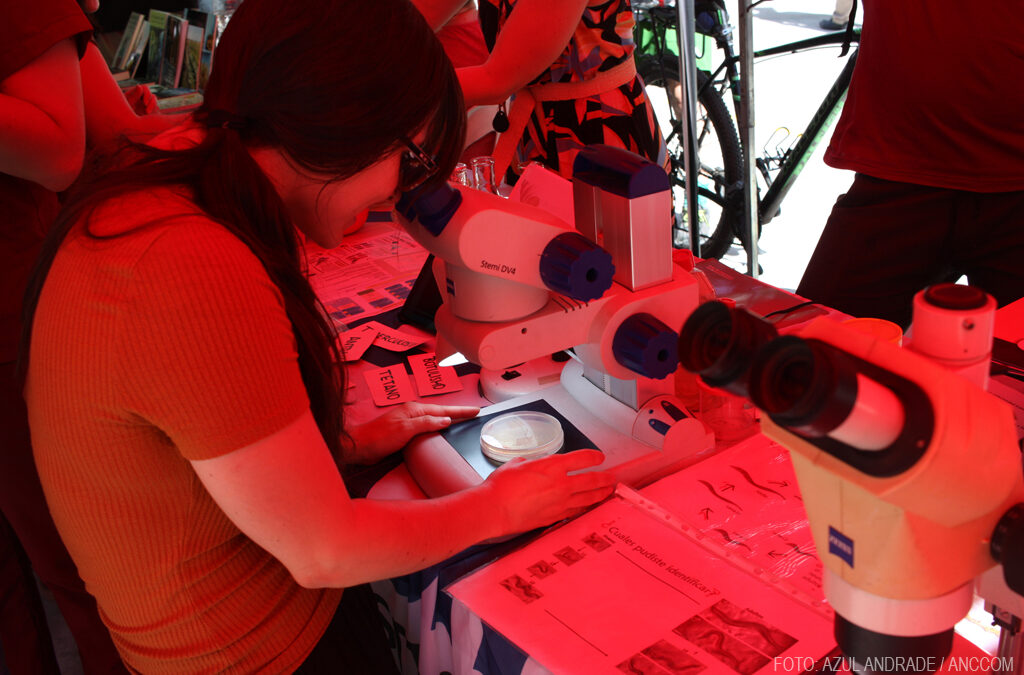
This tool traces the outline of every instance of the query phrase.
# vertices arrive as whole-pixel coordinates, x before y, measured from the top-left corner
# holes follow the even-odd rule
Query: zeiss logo
[[[847,563],[850,567],[854,567],[854,542],[849,538],[837,530],[830,526],[828,535],[829,553],[836,555]]]

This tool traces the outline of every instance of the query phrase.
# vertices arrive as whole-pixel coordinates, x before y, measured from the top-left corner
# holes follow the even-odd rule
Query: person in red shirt
[[[467,0],[460,10],[436,31],[437,35],[454,67],[459,68],[479,65],[487,60],[489,54],[479,20],[475,0]],[[496,135],[492,125],[493,119],[499,108],[494,105],[483,105],[470,108],[467,112],[467,146],[461,157],[461,161],[468,164],[475,157],[490,155],[493,151]]]
[[[82,6],[72,0],[43,0],[12,5],[0,27],[0,199],[5,215],[0,221],[0,389],[0,521],[0,637],[8,666],[13,673],[58,672],[43,610],[38,600],[33,571],[51,592],[74,637],[84,669],[90,673],[125,672],[117,652],[52,522],[34,466],[21,381],[15,375],[15,362],[21,330],[20,314],[27,275],[58,209],[58,192],[67,188],[78,174],[87,148],[112,144],[123,134],[149,134],[168,127],[170,121],[160,116],[139,117],[126,101],[95,44],[89,42],[92,26],[83,12],[96,11],[97,0],[83,0]]]
[[[51,592],[74,637],[85,671],[98,673],[125,672],[98,613],[54,527],[33,465],[26,412],[15,368],[20,327],[21,301],[28,273],[43,239],[58,210],[57,191],[67,188],[80,171],[86,144],[86,110],[83,71],[95,63],[87,45],[92,26],[74,0],[44,0],[11,5],[0,25],[0,200],[5,214],[0,223],[0,371],[0,509],[0,642],[11,673],[59,673],[33,571]],[[108,70],[105,76],[117,90]]]
[[[414,436],[478,413],[477,407],[402,405],[364,424],[352,424],[344,412],[344,375],[334,327],[308,282],[300,235],[327,249],[338,245],[357,214],[423,185],[427,189],[444,184],[462,149],[465,131],[464,105],[456,74],[431,28],[408,0],[297,2],[246,0],[234,13],[219,44],[202,105],[190,121],[144,144],[133,144],[83,177],[72,191],[40,258],[26,301],[32,319],[25,388],[36,464],[55,523],[129,668],[143,673],[380,672],[383,639],[356,641],[346,629],[346,598],[369,581],[403,575],[444,560],[469,545],[538,527],[577,513],[612,493],[614,478],[605,471],[577,472],[601,463],[603,456],[593,449],[503,466],[479,486],[438,499],[408,501],[353,498],[339,465],[373,464],[397,451]],[[324,649],[341,644],[350,649],[323,658]]]
[[[957,0],[913,0],[905,2],[863,0],[863,27],[858,57],[845,106],[824,158],[828,165],[857,172],[849,191],[838,198],[796,293],[853,315],[883,318],[907,327],[911,319],[913,294],[931,284],[965,277],[1004,305],[1024,295],[1024,109],[1024,88],[1016,85],[1024,75],[1024,18],[1013,0],[999,0],[985,5],[985,11],[969,11]]]

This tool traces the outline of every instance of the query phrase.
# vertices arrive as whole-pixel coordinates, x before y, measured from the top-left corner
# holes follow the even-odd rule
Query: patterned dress
[[[665,145],[641,79],[635,75],[632,80],[621,86],[591,97],[562,101],[546,101],[539,103],[542,114],[534,111],[520,140],[512,166],[514,171],[532,161],[539,161],[566,177],[571,177],[573,159],[582,146],[600,143],[628,149],[663,166],[667,163]],[[565,50],[551,66],[529,84],[582,82],[632,59],[634,48],[633,33],[634,21],[629,0],[591,0],[583,13],[580,23]],[[480,21],[489,49],[493,49],[498,33],[515,6],[517,0],[479,0]]]

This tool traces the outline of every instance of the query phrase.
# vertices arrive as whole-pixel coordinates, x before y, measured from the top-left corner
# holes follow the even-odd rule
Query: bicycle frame
[[[757,200],[760,224],[768,223],[779,211],[781,204],[827,131],[839,116],[858,54],[854,48],[841,73],[825,95],[797,143],[785,153],[773,178],[770,172],[770,165],[776,158],[758,157],[757,162],[758,168],[764,178],[768,190]],[[697,99],[710,87],[718,89],[718,95],[725,96],[727,88],[731,93],[733,113],[738,120],[740,113],[739,58],[733,46],[732,31],[727,11],[720,4],[710,30],[702,34],[715,40],[716,45],[723,55],[722,63],[713,71],[707,71],[711,77],[697,89]],[[656,56],[677,51],[666,37],[667,31],[676,30],[676,11],[665,7],[648,7],[640,9],[646,17],[647,28],[651,33],[648,43],[638,48],[646,47],[645,52]],[[825,34],[754,51],[754,59],[800,52],[821,47],[843,45],[847,39],[846,32]],[[861,31],[855,30],[850,37],[850,43],[859,43]]]
[[[777,155],[768,151],[753,159],[765,183],[765,190],[758,190],[758,220],[761,225],[771,221],[779,212],[781,204],[820,142],[840,112],[856,60],[856,50],[854,50],[798,140],[792,147]],[[711,39],[721,55],[721,63],[713,68],[709,58],[698,79],[697,100],[725,100],[731,90],[733,116],[738,120],[741,116],[739,58],[733,45],[733,30],[723,3],[719,0],[707,0],[695,6],[697,31],[704,38],[704,56],[709,56]],[[678,26],[678,15],[675,7],[634,5],[637,16],[637,48],[638,70],[641,62],[660,64],[670,63],[678,57],[678,46],[673,39]],[[848,38],[847,33],[830,33],[754,51],[753,58],[758,59],[801,52],[822,47],[844,45],[849,38],[850,43],[859,43],[860,31],[854,31]],[[743,192],[743,182],[724,183],[725,202],[715,200],[725,210],[730,202]],[[749,235],[739,231],[740,222],[729,219],[732,235],[748,246]],[[676,113],[670,104],[669,111],[671,134],[678,133]],[[702,174],[717,175],[711,166],[706,172],[702,158]],[[719,246],[722,240],[715,230]]]
[[[761,225],[768,223],[780,212],[781,204],[815,150],[838,116],[842,108],[856,61],[857,52],[854,48],[842,70],[822,101],[795,145],[786,152],[774,179],[770,176],[767,158],[761,157],[757,159],[758,168],[765,180],[768,190],[758,200],[759,221]],[[846,42],[846,33],[831,33],[755,51],[755,59],[800,52],[825,46],[841,45]],[[732,93],[735,112],[739,116],[739,74],[736,66],[739,60],[732,48],[731,40],[726,37],[717,44],[725,53],[725,59],[712,75],[710,82],[715,82],[724,69]],[[859,42],[860,31],[853,31],[851,42]]]

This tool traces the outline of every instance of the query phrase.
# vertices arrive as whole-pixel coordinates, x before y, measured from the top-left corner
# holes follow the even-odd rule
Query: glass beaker
[[[473,179],[473,186],[479,190],[497,194],[497,184],[494,173],[495,169],[494,158],[490,156],[480,156],[472,159],[470,163]]]
[[[712,429],[718,443],[731,443],[744,439],[757,431],[757,412],[751,401],[719,389],[710,387],[700,381],[700,417],[705,424]]]
[[[470,187],[474,187],[473,178],[469,167],[464,163],[459,162],[454,169],[450,181],[454,183],[464,185]]]

